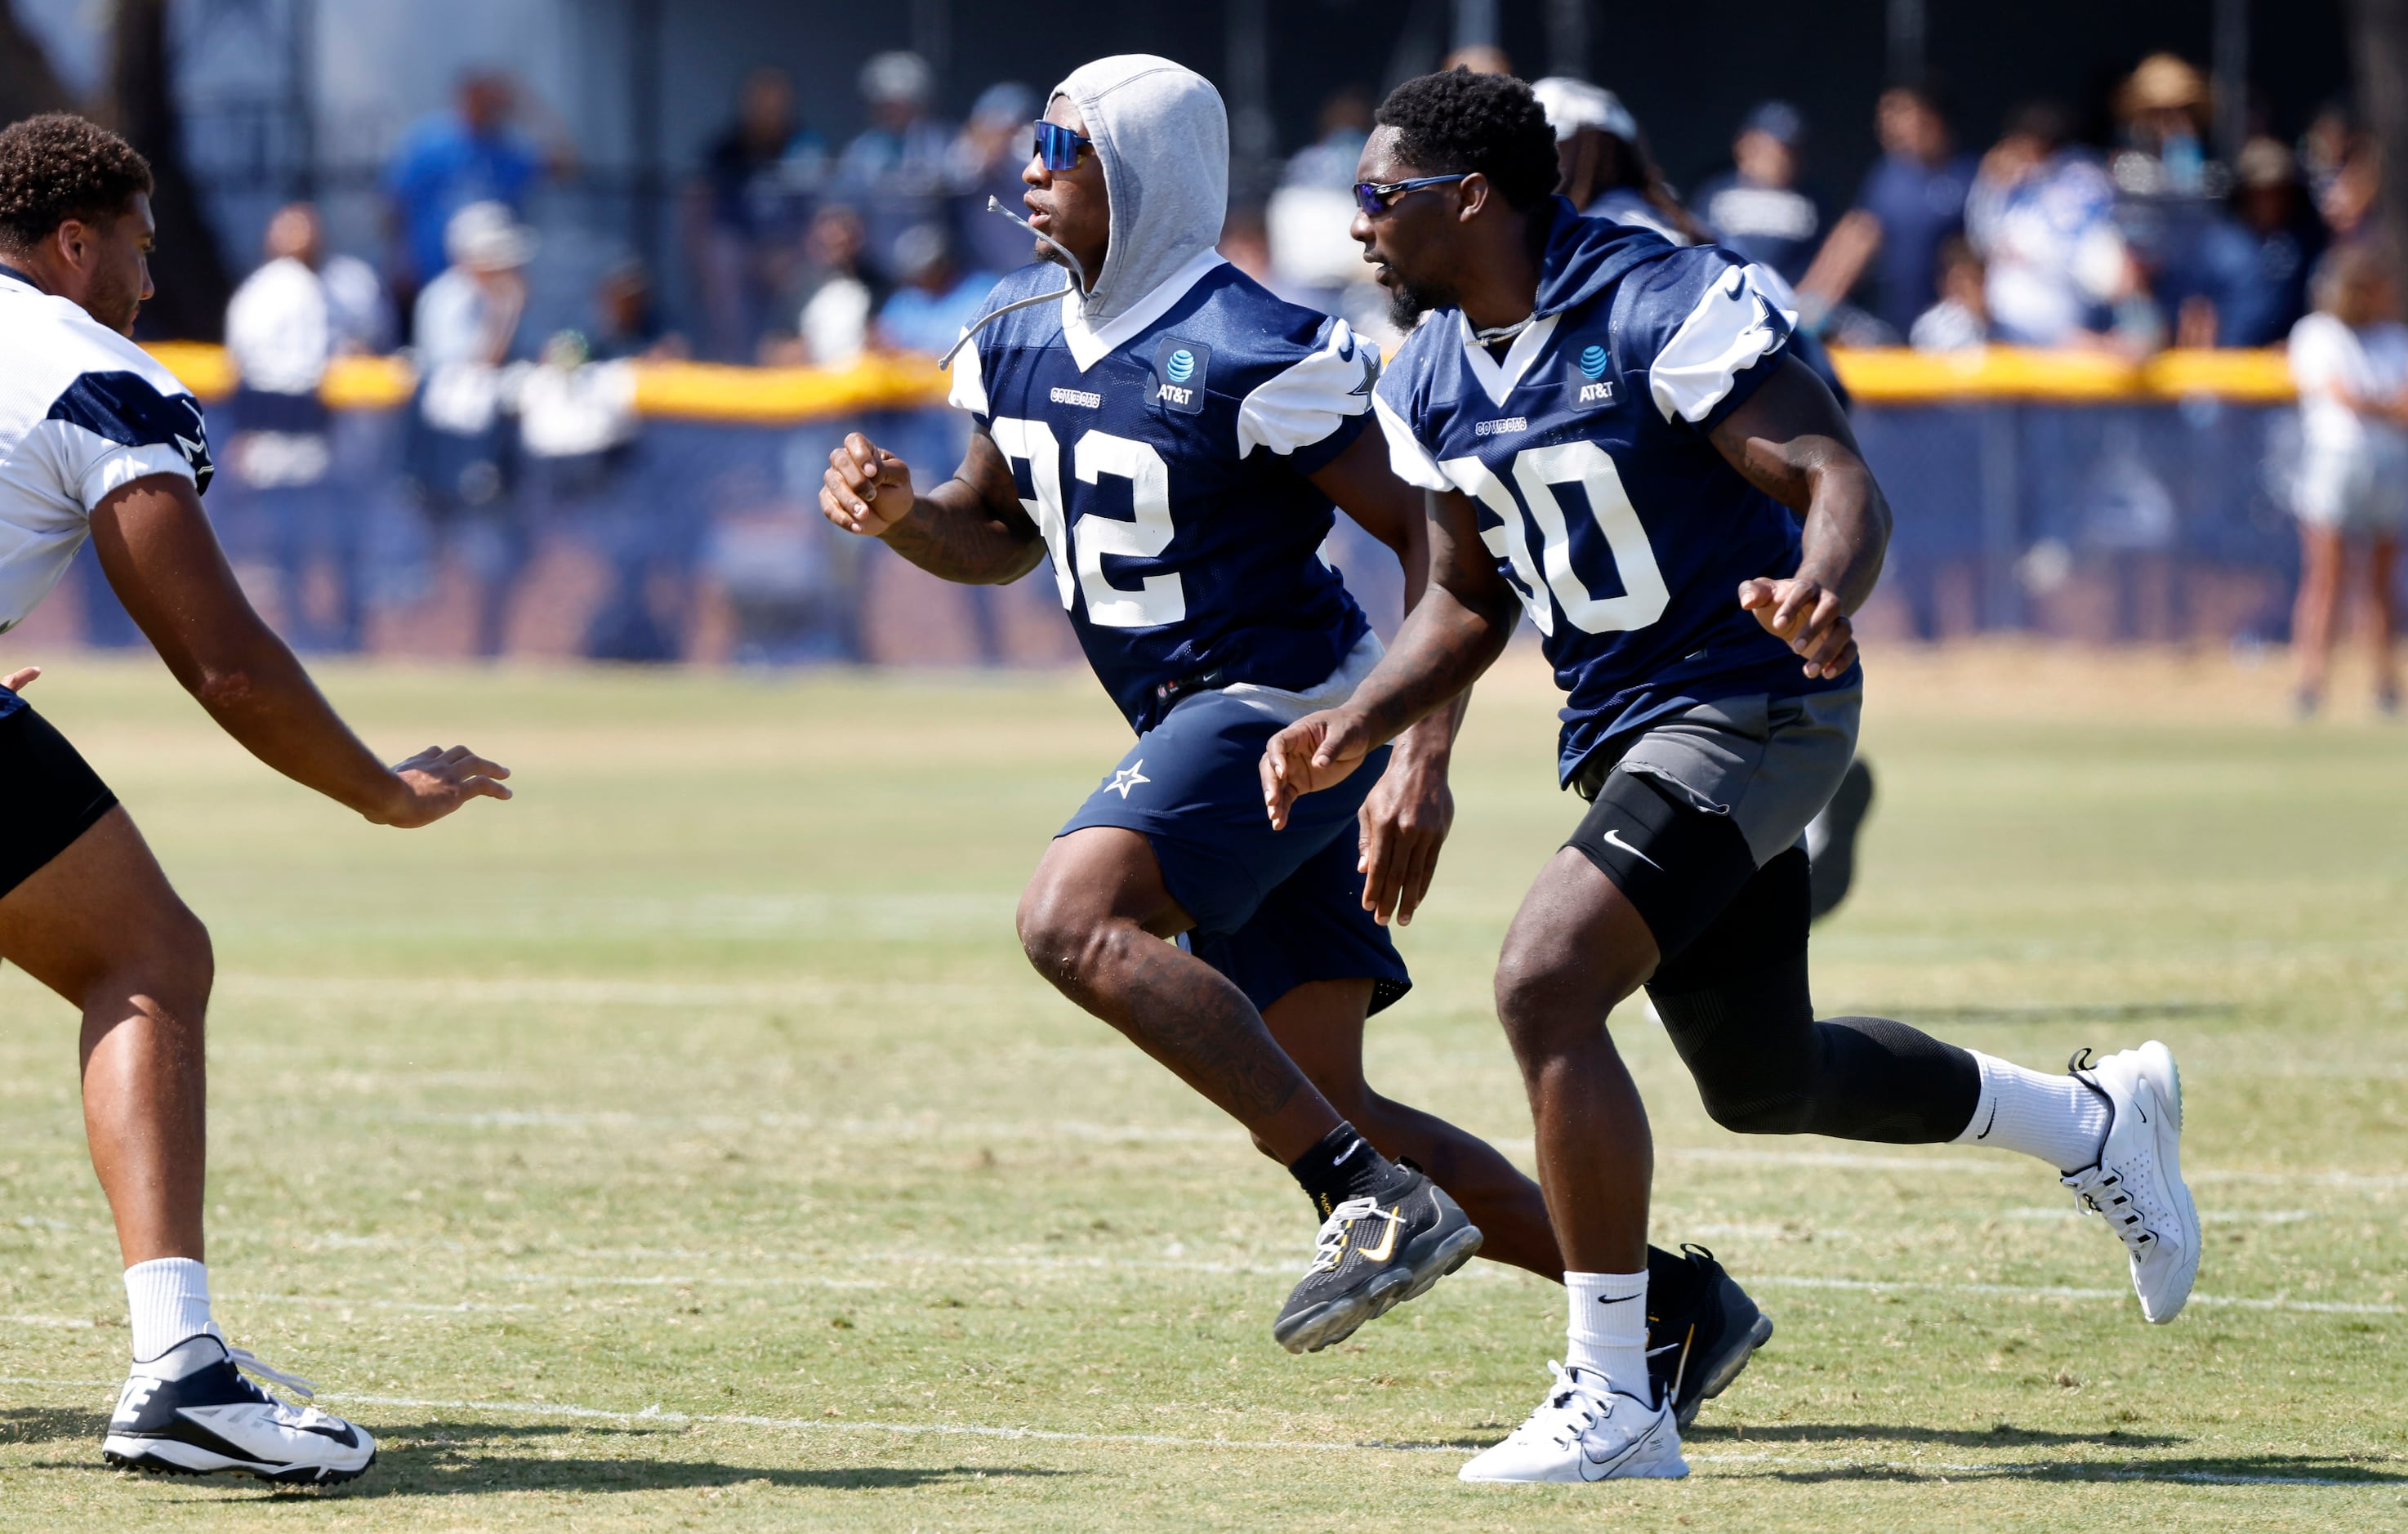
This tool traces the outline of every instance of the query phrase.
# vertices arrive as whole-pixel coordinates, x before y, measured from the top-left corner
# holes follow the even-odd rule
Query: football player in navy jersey
[[[1530,1092],[1542,1187],[1569,1272],[1570,1360],[1525,1426],[1464,1467],[1467,1481],[1550,1481],[1685,1474],[1674,1415],[1645,1367],[1645,1242],[1652,1154],[1644,1110],[1603,1025],[1612,1006],[1645,984],[1712,1116],[1740,1132],[1993,1145],[2043,1157],[2122,1240],[2146,1319],[2170,1322],[2186,1299],[2200,1257],[2197,1216],[2179,1173],[2180,1089],[2171,1053],[2155,1041],[2063,1075],[2041,1074],[1941,1042],[1888,1019],[1815,1020],[1807,984],[1808,876],[1801,830],[1838,784],[1855,746],[1862,678],[1849,618],[1878,578],[1890,515],[1829,392],[1789,350],[1790,323],[1741,257],[1579,214],[1557,197],[1554,134],[1522,82],[1456,71],[1408,80],[1387,98],[1361,158],[1354,232],[1403,323],[1423,320],[1377,385],[1374,406],[1399,476],[1432,491],[1431,583],[1388,654],[1345,702],[1285,726],[1267,746],[1261,783],[1274,824],[1287,822],[1415,722],[1445,710],[1498,655],[1526,611],[1565,693],[1559,774],[1591,807],[1534,884],[1507,935],[1496,984],[1497,1006]]]
[[[1361,610],[1318,553],[1338,505],[1398,552],[1413,598],[1426,577],[1423,492],[1396,480],[1369,414],[1378,356],[1340,321],[1279,301],[1214,253],[1225,213],[1227,132],[1221,101],[1208,81],[1169,61],[1137,55],[1086,65],[1054,92],[1025,179],[1041,263],[1004,279],[954,355],[951,397],[978,422],[965,462],[952,480],[918,495],[908,466],[856,434],[832,454],[821,505],[831,520],[952,581],[1001,583],[1047,568],[1089,659],[1140,738],[1054,840],[1024,896],[1018,923],[1031,962],[1069,997],[1116,1026],[1250,1129],[1266,1153],[1289,1165],[1325,1221],[1314,1264],[1273,1329],[1293,1352],[1322,1348],[1461,1263],[1486,1238],[1486,1254],[1555,1278],[1562,1271],[1537,1188],[1489,1145],[1365,1086],[1359,1052],[1366,1017],[1411,984],[1385,922],[1409,917],[1426,887],[1450,813],[1444,774],[1456,715],[1441,710],[1286,835],[1264,824],[1255,768],[1265,739],[1284,723],[1344,697],[1382,653]],[[1664,1283],[1690,1292],[1662,1314],[1667,1376],[1688,1412],[1736,1374],[1769,1325],[1709,1256],[1655,1254]]]

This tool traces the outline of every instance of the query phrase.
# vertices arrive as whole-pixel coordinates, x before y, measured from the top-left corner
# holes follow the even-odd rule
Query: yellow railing
[[[1929,354],[1902,349],[1835,351],[1834,359],[1844,383],[1861,402],[1896,406],[2007,399],[2069,403],[2167,402],[2202,395],[2251,405],[2288,401],[2294,394],[2286,359],[2278,351],[2178,349],[2135,363],[2104,353],[1991,349]],[[849,368],[761,367],[666,362],[639,364],[636,404],[651,417],[777,426],[876,409],[901,409],[939,404],[945,398],[945,378],[926,357],[871,354]],[[353,357],[336,361],[321,392],[336,409],[392,409],[407,402],[416,380],[406,362],[394,357]],[[222,348],[194,343],[157,343],[150,351],[206,402],[232,393],[236,375]]]

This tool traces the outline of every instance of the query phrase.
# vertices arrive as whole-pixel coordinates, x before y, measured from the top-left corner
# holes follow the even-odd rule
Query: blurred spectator
[[[869,110],[870,124],[845,147],[837,164],[836,181],[860,211],[874,261],[891,265],[895,241],[909,230],[939,216],[953,134],[927,114],[935,79],[927,64],[915,52],[893,51],[873,55],[861,69],[858,85]]]
[[[1806,123],[1795,106],[1777,100],[1760,104],[1745,118],[1732,146],[1733,169],[1700,187],[1696,205],[1705,222],[1718,233],[1719,243],[1775,271],[1793,287],[1804,274],[1818,244],[1824,217],[1814,199],[1798,187]]]
[[[2292,151],[2278,140],[2262,137],[2250,140],[2239,156],[2230,208],[2202,233],[2188,263],[2160,279],[2159,294],[2177,312],[2177,344],[2187,346],[2258,347],[2280,343],[2306,310],[2309,276],[2325,242],[2324,231],[2301,194]]]
[[[1473,44],[1455,49],[1443,57],[1440,65],[1441,71],[1462,68],[1475,74],[1512,75],[1513,71],[1509,55],[1500,48],[1492,44]]]
[[[1013,270],[1030,262],[1032,241],[1026,233],[1009,221],[984,211],[990,198],[1024,217],[1022,172],[1033,153],[1033,123],[1039,111],[1034,90],[1017,82],[1002,82],[989,87],[975,100],[968,120],[953,144],[949,177],[960,194],[961,217],[959,234],[973,265],[997,274]]]
[[[1332,93],[1321,107],[1319,138],[1289,159],[1264,211],[1274,291],[1296,302],[1334,313],[1350,313],[1364,307],[1361,294],[1349,292],[1365,284],[1369,272],[1349,231],[1354,215],[1352,188],[1362,148],[1371,128],[1371,106],[1362,93],[1349,86]]]
[[[397,308],[410,315],[418,292],[447,265],[446,234],[453,215],[473,203],[498,203],[514,215],[523,214],[526,197],[544,171],[544,155],[512,126],[518,108],[517,88],[508,75],[480,69],[460,78],[453,110],[423,120],[406,132],[383,178],[395,249],[392,276]],[[558,169],[568,157],[561,149],[552,155]]]
[[[961,273],[943,227],[930,223],[908,232],[897,244],[897,287],[877,312],[876,337],[882,347],[935,356],[946,352],[978,313],[997,277],[990,272]]]
[[[2103,345],[2133,353],[2151,349],[2162,339],[2162,323],[2148,299],[2139,269],[2114,221],[2114,188],[2103,170],[2088,157],[2067,147],[2064,114],[2051,104],[2018,108],[2000,142],[1984,157],[1967,203],[1967,233],[1987,266],[1985,298],[1994,337],[2009,344],[2042,347]]]
[[[2114,105],[2125,146],[2111,160],[2111,175],[2117,188],[2131,195],[2192,197],[2219,195],[2224,189],[2224,171],[2211,165],[2203,144],[2212,102],[2207,79],[2196,67],[2172,53],[2157,53],[2143,60],[2119,89]]]
[[[691,354],[684,336],[667,328],[656,298],[649,269],[639,259],[628,258],[609,267],[597,285],[595,295],[595,327],[590,345],[591,355],[599,362],[637,358],[648,360],[679,360]]]
[[[2302,539],[2302,575],[2294,620],[2294,642],[2299,653],[2298,711],[2305,717],[2320,704],[2341,605],[2348,539],[2366,538],[2377,706],[2386,715],[2400,709],[2393,583],[2400,535],[2408,523],[2408,328],[2401,323],[2399,297],[2381,252],[2366,244],[2334,250],[2316,272],[2315,312],[2301,319],[2290,334],[2289,363],[2300,395],[2301,458],[2291,498]]]
[[[2335,101],[2321,106],[2300,138],[2297,149],[2300,169],[2310,201],[2319,207],[2357,149],[2357,131],[2345,103]]]
[[[878,307],[884,284],[866,257],[866,235],[861,216],[847,205],[833,204],[822,207],[815,215],[806,239],[803,282],[797,299],[796,332],[765,341],[759,360],[769,365],[844,366],[857,360],[868,341],[870,322]]]
[[[726,360],[745,360],[792,277],[788,268],[805,204],[824,167],[824,147],[796,121],[792,85],[783,71],[765,65],[748,74],[739,91],[734,118],[706,151],[697,201],[701,207],[693,256],[709,355]]]
[[[404,451],[404,477],[439,540],[462,558],[480,589],[472,644],[477,654],[492,657],[501,650],[509,598],[529,553],[527,533],[511,494],[516,454],[505,406],[503,364],[514,357],[527,294],[523,270],[535,250],[535,237],[499,202],[479,202],[452,215],[445,242],[452,265],[419,294],[414,333],[421,380],[409,418]]]
[[[1659,174],[1634,118],[1614,93],[1586,82],[1559,76],[1536,81],[1532,88],[1555,133],[1561,179],[1557,190],[1586,215],[1645,227],[1682,246],[1713,242],[1713,234],[1685,209]]]
[[[1914,320],[1908,331],[1909,345],[1922,351],[1949,351],[1972,349],[1987,344],[1990,327],[1985,297],[1985,272],[1980,256],[1961,235],[1945,241],[1936,260],[1939,278],[1937,301]]]
[[[312,205],[295,202],[270,219],[264,240],[266,261],[237,288],[229,304],[225,323],[226,347],[241,379],[231,410],[236,430],[224,455],[236,480],[256,495],[278,571],[281,631],[295,644],[310,648],[357,649],[360,636],[357,517],[344,498],[324,494],[333,456],[330,415],[319,394],[329,362],[341,347],[327,287],[322,277],[322,226]],[[329,569],[313,603],[310,577],[322,557]]]
[[[2360,131],[2350,136],[2344,157],[2317,199],[2317,209],[2335,242],[2355,239],[2367,230],[2381,183],[2379,152],[2372,136]]]
[[[1941,249],[1963,231],[1965,204],[1977,166],[1971,156],[1956,153],[1948,125],[1937,103],[1927,92],[1900,85],[1883,93],[1875,120],[1884,156],[1867,175],[1854,208],[1839,221],[1799,285],[1802,299],[1828,311],[1845,301],[1869,269],[1873,279],[1870,310],[1894,336],[1905,336],[1940,299]]]

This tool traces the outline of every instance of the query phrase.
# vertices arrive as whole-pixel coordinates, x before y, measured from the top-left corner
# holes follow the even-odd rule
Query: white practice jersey
[[[213,471],[201,408],[187,388],[133,342],[97,323],[76,303],[46,294],[9,269],[0,266],[0,632],[18,625],[54,586],[89,533],[91,510],[112,492],[141,478],[175,473],[205,491]]]

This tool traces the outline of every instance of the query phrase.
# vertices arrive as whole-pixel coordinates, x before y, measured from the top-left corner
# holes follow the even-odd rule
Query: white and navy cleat
[[[1550,1361],[1553,1387],[1528,1419],[1510,1436],[1464,1465],[1457,1474],[1464,1482],[1501,1484],[1572,1483],[1637,1478],[1683,1478],[1688,1474],[1670,1402],[1655,1405],[1609,1390],[1604,1380],[1593,1372]]]
[[[2084,1050],[2070,1064],[2071,1074],[2107,1099],[2114,1113],[2098,1165],[2067,1174],[2060,1181],[2076,1195],[2078,1208],[2104,1218],[2128,1250],[2131,1278],[2146,1321],[2161,1326],[2176,1319],[2192,1291],[2202,1250],[2196,1205],[2181,1173],[2179,1158],[2183,1110],[2179,1071],[2169,1048],[2152,1040],[2087,1065]]]
[[[367,1431],[311,1406],[294,1407],[242,1377],[246,1371],[285,1387],[307,1401],[316,1393],[308,1382],[268,1367],[243,1350],[229,1348],[214,1335],[190,1337],[156,1359],[135,1364],[119,1399],[104,1445],[104,1460],[118,1468],[178,1474],[247,1473],[265,1481],[289,1484],[329,1484],[351,1481],[365,1472],[376,1459],[377,1445]]]

